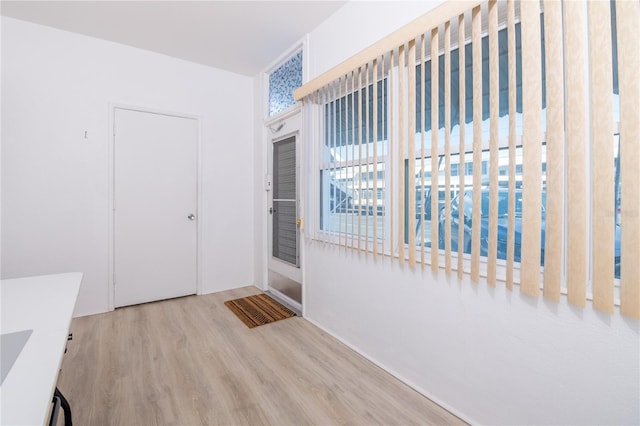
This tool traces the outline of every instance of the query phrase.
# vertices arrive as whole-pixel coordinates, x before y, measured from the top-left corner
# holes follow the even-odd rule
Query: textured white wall
[[[433,399],[469,421],[480,424],[640,424],[640,327],[638,322],[621,316],[618,312],[611,316],[594,311],[589,304],[585,310],[570,307],[564,299],[560,305],[520,294],[518,286],[510,293],[500,283],[495,289],[483,283],[477,285],[424,271],[350,254],[311,240],[307,234],[305,241],[305,316],[315,323]],[[311,76],[317,76],[433,7],[440,2],[367,2],[351,1],[310,34]],[[318,209],[308,202],[306,216]],[[313,191],[307,181],[307,192]]]
[[[253,86],[251,78],[109,42],[2,17],[2,278],[79,270],[85,274],[75,313],[80,316],[108,310],[108,233],[110,216],[108,198],[109,102],[198,115],[202,119],[203,217],[199,218],[203,233],[203,293],[253,284],[253,255],[246,249],[253,247],[253,127]]]

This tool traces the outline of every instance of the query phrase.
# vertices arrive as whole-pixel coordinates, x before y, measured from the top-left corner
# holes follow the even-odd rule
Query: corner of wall
[[[263,247],[265,244],[265,237],[266,227],[264,221],[263,208],[266,202],[262,188],[262,182],[265,171],[264,144],[263,142],[265,137],[263,121],[264,111],[264,92],[263,87],[264,73],[260,72],[253,79],[253,155],[254,185],[254,210],[253,223],[254,244],[253,251],[253,285],[261,289],[263,288],[265,279],[264,274],[265,269]]]

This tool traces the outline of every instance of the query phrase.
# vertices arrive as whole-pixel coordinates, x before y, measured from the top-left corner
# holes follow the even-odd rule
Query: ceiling
[[[112,1],[1,1],[0,10],[2,15],[136,47],[249,76],[256,75],[343,5],[346,1],[321,0],[275,1]]]

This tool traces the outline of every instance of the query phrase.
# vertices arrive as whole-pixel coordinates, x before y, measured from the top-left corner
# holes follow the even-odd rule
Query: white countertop
[[[5,425],[22,424],[37,425],[48,424],[51,407],[51,402],[63,356],[74,308],[82,279],[82,272],[2,280],[0,285],[1,305],[1,334],[32,329],[32,333],[0,388],[0,424]]]

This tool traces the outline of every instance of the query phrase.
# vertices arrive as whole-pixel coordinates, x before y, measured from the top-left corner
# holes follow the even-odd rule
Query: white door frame
[[[303,196],[305,184],[303,163],[304,157],[304,149],[302,141],[303,134],[303,114],[302,105],[298,103],[282,113],[265,121],[265,138],[264,142],[265,166],[266,174],[272,173],[273,149],[274,141],[280,141],[292,136],[296,136],[297,202],[297,214],[303,221],[298,230],[299,236],[298,244],[299,270],[299,281],[301,285],[302,297],[302,303],[298,304],[284,295],[280,295],[294,306],[300,305],[304,316],[304,300],[305,296],[304,281],[304,209]],[[270,266],[275,265],[274,272],[282,273],[278,266],[285,268],[293,268],[284,262],[272,259],[272,216],[268,210],[272,195],[270,191],[266,196],[264,213],[265,221],[265,250],[263,274],[264,279],[263,290],[269,290],[269,274]],[[295,128],[291,128],[292,122],[295,122]]]
[[[197,163],[196,214],[198,219],[196,225],[196,295],[202,295],[202,260],[203,256],[202,249],[202,232],[204,219],[202,197],[202,165],[201,156],[202,148],[201,144],[202,138],[202,122],[201,117],[197,115],[153,108],[136,106],[120,103],[109,103],[109,128],[110,135],[108,139],[108,191],[109,195],[108,206],[109,210],[108,233],[108,310],[112,312],[115,308],[114,264],[115,250],[114,238],[115,234],[115,172],[115,113],[117,109],[156,114],[174,117],[197,120]]]

